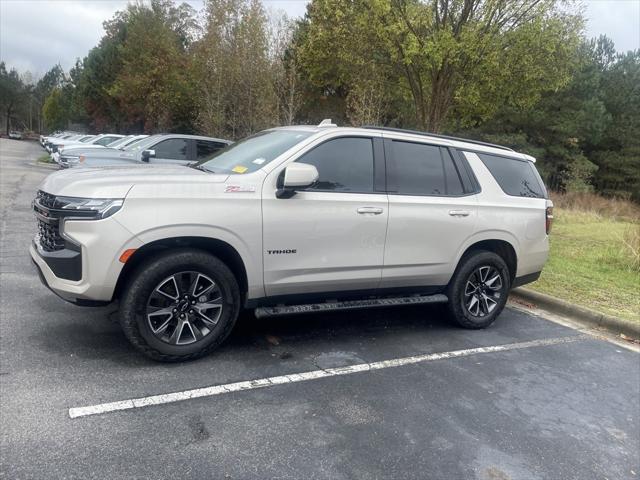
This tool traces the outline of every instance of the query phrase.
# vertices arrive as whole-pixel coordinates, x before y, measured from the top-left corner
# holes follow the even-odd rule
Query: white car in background
[[[83,145],[72,145],[63,149],[59,154],[56,161],[61,167],[66,168],[80,162],[80,157],[95,154],[118,154],[127,148],[136,144],[149,137],[148,135],[129,135],[104,146],[99,144]]]
[[[53,145],[51,157],[57,164],[60,152],[66,148],[73,146],[104,146],[124,137],[124,135],[114,134],[100,134],[102,135],[81,136],[82,140],[72,137],[64,141],[58,142],[51,142]]]
[[[61,147],[65,145],[73,144],[78,143],[83,143],[88,141],[92,139],[93,135],[79,134],[77,135],[73,135],[69,137],[65,138],[56,139],[52,139],[48,141],[46,147],[49,153],[54,153]]]

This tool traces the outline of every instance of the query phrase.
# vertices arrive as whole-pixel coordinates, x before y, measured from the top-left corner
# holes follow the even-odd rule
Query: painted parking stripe
[[[439,353],[427,354],[405,357],[369,363],[358,364],[342,367],[323,369],[291,374],[199,388],[183,391],[99,404],[89,406],[70,408],[68,413],[71,418],[76,418],[118,411],[134,409],[177,402],[197,398],[207,397],[236,392],[307,381],[331,377],[378,370],[446,359],[464,357],[480,354],[509,351],[537,347],[541,347],[581,341],[591,337],[587,335],[572,336],[537,340],[485,347],[472,348]]]

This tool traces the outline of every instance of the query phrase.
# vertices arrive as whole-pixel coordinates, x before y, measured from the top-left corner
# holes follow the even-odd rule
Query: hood
[[[228,178],[229,174],[214,174],[179,165],[143,165],[109,166],[94,168],[76,168],[55,172],[46,177],[38,189],[56,196],[63,196],[93,198],[124,198],[134,184],[185,184],[190,185],[198,183],[222,183]]]
[[[69,145],[64,147],[61,153],[66,154],[78,156],[86,152],[88,153],[90,152],[95,153],[102,152],[103,154],[110,150],[114,152],[119,152],[119,150],[111,148],[98,145]]]

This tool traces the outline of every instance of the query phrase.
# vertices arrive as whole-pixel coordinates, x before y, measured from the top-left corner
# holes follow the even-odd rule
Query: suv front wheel
[[[510,288],[510,277],[508,268],[504,260],[497,254],[487,251],[476,251],[463,258],[448,287],[448,309],[453,321],[464,328],[475,329],[485,328],[491,324],[501,312],[505,306]]]
[[[172,250],[156,256],[141,265],[132,276],[121,299],[120,314],[121,325],[128,340],[145,355],[155,360],[168,362],[190,360],[206,355],[222,343],[234,326],[240,307],[240,296],[237,282],[232,272],[221,260],[206,252],[193,249]]]

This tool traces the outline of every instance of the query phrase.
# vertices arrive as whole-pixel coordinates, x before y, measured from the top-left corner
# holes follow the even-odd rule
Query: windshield
[[[154,144],[158,138],[162,137],[162,135],[154,135],[141,139],[145,141],[135,142],[122,149],[125,151],[136,152],[141,150],[145,150],[147,146]]]
[[[80,142],[85,143],[95,137],[93,135],[89,135],[84,137],[79,140]]]
[[[127,136],[125,137],[119,138],[104,146],[106,146],[110,148],[117,148],[121,146],[131,139],[131,137]]]
[[[131,147],[136,144],[142,141],[147,139],[147,136],[142,136],[138,138],[135,138],[137,137],[126,139],[128,140],[119,146],[120,150],[124,150],[127,148]]]
[[[261,132],[246,138],[223,149],[197,163],[197,167],[216,173],[229,173],[242,174],[254,172],[275,159],[280,155],[313,134],[314,132],[295,130],[272,130]]]

